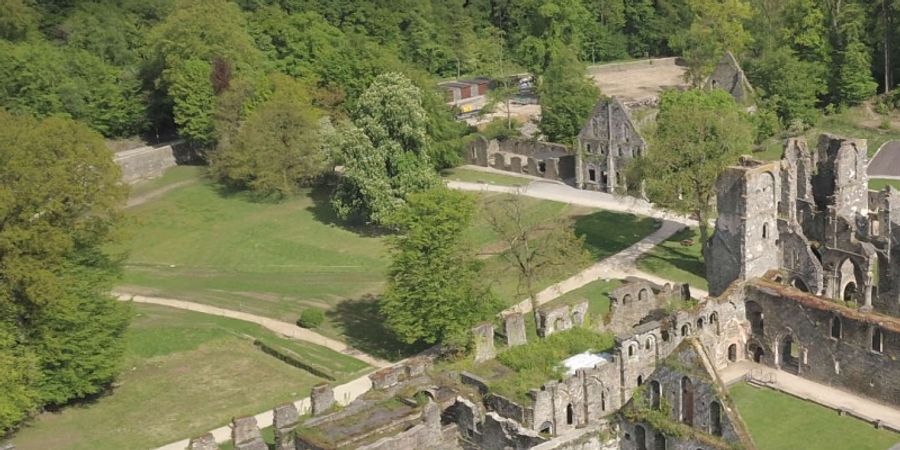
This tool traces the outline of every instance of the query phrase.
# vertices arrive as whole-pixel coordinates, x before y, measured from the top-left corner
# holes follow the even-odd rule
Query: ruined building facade
[[[624,104],[615,98],[604,98],[598,102],[584,126],[577,136],[577,143],[575,175],[576,186],[581,189],[613,192],[618,188],[625,188],[624,170],[630,160],[641,156],[646,149],[646,143],[635,127]]]

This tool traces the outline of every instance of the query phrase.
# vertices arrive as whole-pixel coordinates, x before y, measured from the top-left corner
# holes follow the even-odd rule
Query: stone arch
[[[710,314],[709,318],[709,322],[710,326],[714,326],[714,330],[717,335],[721,333],[720,323],[719,322],[718,313],[714,311]]]
[[[629,294],[625,294],[623,297],[623,304],[630,304],[632,301],[632,296]]]
[[[691,331],[689,322],[682,325],[681,330],[681,336],[684,337],[689,336]]]
[[[727,351],[727,357],[730,362],[736,362],[737,360],[737,345],[733,343],[728,346]]]
[[[667,445],[665,436],[662,433],[658,432],[655,434],[654,445],[654,450],[666,450]]]
[[[784,370],[795,373],[799,372],[800,360],[800,348],[799,344],[794,336],[792,331],[788,330],[785,334],[778,339],[778,354],[779,366]]]
[[[649,335],[645,341],[645,350],[655,350],[655,336],[650,336]]]
[[[698,331],[703,329],[704,327],[704,316],[703,318],[702,316],[697,319],[696,323]]]
[[[768,239],[769,235],[768,230],[768,223],[764,223],[762,229],[762,238],[764,239]]]
[[[776,184],[776,176],[771,172],[767,171],[762,174],[763,181],[758,190],[763,193],[771,193],[770,203],[766,204],[768,211],[778,212],[774,209],[777,207],[777,193],[775,188]]]
[[[629,344],[627,351],[629,357],[632,357],[636,355],[636,345],[633,343]]]
[[[835,276],[837,283],[836,297],[841,300],[846,301],[851,301],[856,300],[863,280],[862,273],[857,264],[852,258],[848,257],[843,259],[836,269]]]
[[[810,292],[810,290],[806,283],[799,277],[794,277],[791,281],[791,286],[803,292]]]
[[[830,331],[830,336],[835,339],[842,339],[842,321],[840,316],[836,315],[832,317]]]
[[[750,322],[752,333],[762,335],[764,331],[764,324],[763,320],[764,318],[763,311],[760,305],[754,301],[746,301],[745,308],[746,319]]]
[[[656,380],[652,380],[650,383],[650,405],[652,409],[656,410],[660,410],[661,406],[661,384]]]
[[[559,331],[563,329],[565,325],[565,321],[562,317],[558,317],[554,322],[554,326],[553,331]]]
[[[709,422],[710,426],[710,434],[717,436],[722,436],[723,432],[722,428],[721,413],[721,405],[717,401],[713,401],[710,403],[709,410],[710,418]]]
[[[639,291],[638,296],[639,301],[644,301],[649,299],[648,289],[644,288]]]
[[[575,417],[574,416],[574,408],[572,404],[573,403],[569,403],[566,408],[566,423],[569,425],[573,425]]]
[[[757,342],[752,341],[748,343],[747,350],[748,354],[753,361],[757,363],[762,363],[764,357],[766,352],[762,345]]]
[[[636,425],[634,429],[635,435],[635,448],[638,450],[647,450],[646,443],[646,431],[642,425]]]
[[[553,426],[552,422],[550,421],[544,421],[538,429],[539,433],[544,434],[552,434]]]
[[[680,383],[681,392],[680,399],[680,412],[679,416],[681,422],[693,426],[694,402],[694,395],[692,383],[689,377],[683,376]]]

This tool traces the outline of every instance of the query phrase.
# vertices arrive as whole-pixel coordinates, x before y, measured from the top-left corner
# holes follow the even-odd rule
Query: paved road
[[[371,356],[349,346],[344,343],[321,335],[305,328],[301,328],[294,324],[248,313],[225,309],[203,304],[180,300],[145,296],[122,292],[113,292],[118,300],[160,305],[224,317],[232,318],[258,324],[272,331],[289,338],[310,342],[353,357],[365,362],[371,366],[379,368],[388,367],[391,363]]]
[[[845,411],[856,417],[871,422],[879,420],[885,425],[895,430],[900,430],[900,410],[875,402],[845,391],[808,380],[784,371],[765,366],[749,361],[744,361],[732,364],[719,373],[726,385],[745,379],[749,376],[767,386],[790,394],[803,399],[809,400],[833,409]]]
[[[885,142],[870,161],[867,168],[867,173],[869,177],[874,178],[900,179],[900,140]]]

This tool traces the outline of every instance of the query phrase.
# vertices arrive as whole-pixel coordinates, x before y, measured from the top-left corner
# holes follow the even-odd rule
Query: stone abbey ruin
[[[473,328],[474,369],[448,370],[432,355],[418,356],[372,374],[370,392],[338,409],[330,386],[317,386],[311,394],[311,416],[303,419],[292,404],[274,409],[277,449],[469,449],[676,450],[756,448],[721,378],[728,366],[751,361],[897,408],[900,402],[900,269],[900,193],[890,188],[877,192],[867,190],[865,141],[823,135],[814,149],[801,139],[788,139],[781,162],[761,162],[745,158],[721,175],[717,183],[719,215],[714,233],[705,247],[711,296],[694,300],[688,285],[660,285],[633,277],[609,293],[611,311],[598,322],[587,319],[587,300],[542,305],[535,315],[537,337],[529,337],[527,316],[515,311]],[[494,388],[511,370],[495,361],[499,352],[578,327],[615,335],[612,349],[597,349],[562,360],[563,375],[513,395]],[[235,449],[265,449],[253,418],[236,419],[232,430]],[[215,449],[210,435],[192,440],[190,449]]]

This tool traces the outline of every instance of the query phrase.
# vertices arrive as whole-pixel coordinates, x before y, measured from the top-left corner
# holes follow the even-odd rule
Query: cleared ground
[[[688,85],[685,79],[686,68],[675,64],[675,58],[662,58],[646,60],[623,62],[592,66],[587,69],[589,75],[604,95],[618,97],[627,103],[657,97],[661,91],[667,88],[683,87]]]
[[[741,382],[729,390],[739,412],[744,420],[755,443],[760,450],[814,450],[829,449],[884,450],[899,442],[900,435],[886,430],[875,429],[873,425],[847,416],[842,417],[835,411],[770,389],[756,388]]]
[[[698,229],[687,229],[677,233],[639,258],[636,264],[640,270],[677,282],[688,283],[694,287],[707,290],[708,286],[705,276],[705,268],[702,256],[702,243],[701,243]]]
[[[120,290],[136,293],[188,300],[294,322],[305,307],[326,310],[326,321],[317,331],[383,359],[399,359],[415,350],[397,343],[378,320],[377,297],[383,290],[388,259],[384,235],[370,228],[349,228],[335,218],[325,190],[307,192],[286,202],[277,204],[252,202],[243,195],[224,191],[195,171],[196,182],[176,188],[129,210],[131,218],[130,239],[121,250],[130,252]],[[628,247],[654,230],[652,219],[571,206],[560,203],[524,198],[529,220],[546,221],[569,216],[577,233],[586,237],[586,247],[597,260]],[[507,270],[497,255],[504,250],[482,215],[477,217],[469,235],[476,249],[480,250],[496,293],[508,305],[520,300],[516,272]],[[454,170],[451,176],[470,177],[507,183],[520,181],[511,177]],[[546,287],[584,268],[574,265],[538,282],[538,288]],[[167,175],[173,183],[184,182],[184,176]],[[156,181],[153,189],[166,189],[166,184]]]
[[[153,305],[135,305],[136,315],[127,333],[127,354],[122,373],[111,393],[91,401],[65,408],[60,413],[44,413],[12,439],[19,450],[40,449],[78,449],[105,450],[154,447],[188,436],[193,436],[228,423],[231,417],[257,413],[277,404],[306,396],[312,386],[325,380],[267,355],[252,345],[252,339],[257,338],[297,353],[306,360],[331,370],[343,381],[363,373],[367,366],[357,360],[314,345],[282,339],[254,324]]]

